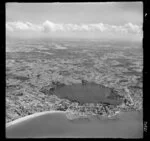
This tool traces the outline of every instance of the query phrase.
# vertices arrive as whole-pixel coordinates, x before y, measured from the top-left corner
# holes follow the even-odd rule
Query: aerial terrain
[[[6,57],[5,78],[6,85],[5,89],[6,123],[6,137],[11,138],[30,138],[73,137],[77,138],[81,137],[104,138],[143,138],[143,56],[143,50],[142,46],[143,34],[143,2],[115,2],[61,3],[56,3],[7,3],[5,7],[6,9],[6,23],[5,27],[6,31]]]
[[[142,110],[143,101],[142,84],[143,57],[141,43],[136,42],[132,42],[89,40],[74,40],[52,39],[21,40],[8,39],[6,43],[6,123],[33,113],[52,110],[71,111],[77,114],[86,115],[95,114],[108,117],[114,115],[120,111],[133,111]],[[79,98],[72,95],[76,95],[71,92],[67,94],[65,91],[71,91],[64,89],[64,95],[59,93],[63,87],[72,86],[76,86],[78,90],[77,84],[83,85],[83,80],[87,83],[93,83],[109,89],[103,91],[112,91],[108,93],[115,93],[110,96],[110,100],[116,94],[122,102],[117,104],[106,102],[108,100],[97,100],[97,97],[91,101],[91,96],[85,94]]]

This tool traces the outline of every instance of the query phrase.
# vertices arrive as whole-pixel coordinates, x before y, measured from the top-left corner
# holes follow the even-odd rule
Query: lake
[[[57,87],[55,91],[55,95],[56,95],[61,98],[65,98],[71,100],[77,101],[83,104],[84,103],[100,103],[98,102],[113,104],[113,105],[117,105],[121,103],[122,101],[115,98],[116,95],[117,97],[117,94],[112,94],[112,92],[110,88],[106,87],[103,86],[95,83],[88,83],[84,85],[83,85],[79,83],[79,84],[68,85],[60,87]]]

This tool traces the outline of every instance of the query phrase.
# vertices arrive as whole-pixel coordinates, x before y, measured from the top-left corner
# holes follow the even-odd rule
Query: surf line
[[[8,123],[6,123],[6,128],[7,128],[15,124],[17,124],[21,122],[25,121],[29,119],[31,119],[35,117],[42,116],[40,115],[48,114],[59,113],[66,114],[66,112],[64,111],[58,111],[52,110],[54,111],[48,111],[40,112],[29,115],[25,116],[26,117],[22,117],[20,118],[15,120]]]

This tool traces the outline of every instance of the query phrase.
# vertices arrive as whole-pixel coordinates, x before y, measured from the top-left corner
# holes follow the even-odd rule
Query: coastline
[[[125,114],[134,112],[138,112],[140,111],[135,111],[121,112],[122,111],[117,112],[113,115],[105,116],[95,115],[97,114],[93,115],[95,114],[89,116],[87,115],[79,115],[81,114],[76,115],[76,111],[75,113],[70,111],[63,111],[53,110],[51,111],[38,112],[24,117],[22,117],[20,118],[15,120],[8,123],[6,123],[6,128],[7,128],[13,125],[23,122],[27,120],[29,120],[36,117],[48,114],[53,114],[58,113],[65,114],[65,115],[68,120],[72,120],[86,118],[90,118],[95,116],[96,117],[100,120],[110,120],[119,119],[120,116]],[[143,111],[141,110],[140,110],[141,112]],[[72,117],[73,116],[75,117]]]
[[[47,138],[72,137],[74,138],[79,137],[109,137],[114,138],[118,137],[125,138],[142,138],[143,128],[142,118],[142,114],[137,111],[138,112],[121,112],[120,116],[116,120],[112,119],[105,119],[98,118],[95,116],[89,117],[89,120],[83,119],[78,118],[74,120],[73,121],[68,119],[66,115],[66,112],[62,111],[44,111],[46,112],[36,113],[32,115],[21,118],[10,123],[7,127],[11,127],[6,129],[6,136],[9,138],[26,138],[30,137],[35,138]]]
[[[47,111],[35,113],[27,116],[23,117],[20,118],[15,120],[8,123],[6,123],[6,128],[7,128],[15,124],[17,124],[21,122],[26,121],[26,120],[34,118],[42,115],[56,113],[67,113],[64,111],[58,111],[52,110],[54,111]]]

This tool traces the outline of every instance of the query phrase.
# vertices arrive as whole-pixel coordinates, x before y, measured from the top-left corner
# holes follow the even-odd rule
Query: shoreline
[[[18,123],[26,121],[26,120],[34,118],[45,114],[59,113],[67,113],[64,111],[56,111],[52,110],[54,111],[48,111],[40,112],[29,115],[28,115],[24,117],[19,118],[13,121],[6,123],[6,128],[7,128],[15,124],[19,124]]]
[[[69,120],[79,119],[83,117],[87,117],[88,118],[92,116],[96,116],[98,114],[92,114],[89,116],[85,114],[86,115],[80,115],[80,111],[78,114],[75,112],[69,111],[65,110],[67,111],[51,110],[53,111],[47,111],[39,112],[29,115],[22,117],[10,122],[6,123],[6,128],[11,126],[15,124],[17,124],[21,122],[23,122],[29,119],[35,118],[36,117],[41,116],[46,114],[59,113],[65,114],[66,118]],[[119,110],[119,113],[114,113],[116,114],[109,116],[111,115],[107,116],[100,116],[105,119],[110,119],[116,116],[117,114],[118,116],[121,112]],[[76,116],[74,117],[72,119],[72,116]]]
[[[70,117],[70,115],[72,116],[76,115],[77,114],[76,113],[69,111],[65,111],[51,110],[53,111],[48,111],[33,113],[35,114],[28,115],[24,117],[19,118],[13,121],[9,122],[4,125],[6,125],[5,127],[7,128],[14,125],[25,121],[33,118],[47,114],[59,113],[64,114],[65,114],[65,115],[68,120],[79,119],[83,117],[81,116],[89,118],[95,116],[97,115],[90,115],[90,117],[89,116],[81,115],[79,114],[76,118],[76,116],[74,118]],[[110,116],[106,117],[108,116],[99,116],[103,119],[107,119],[105,120],[109,119],[111,120],[111,119],[113,120],[117,116],[128,113],[129,112],[122,112],[120,111],[114,114],[115,115]],[[138,112],[136,111],[135,111],[133,112]]]
[[[6,132],[8,138],[26,138],[30,137],[35,138],[47,138],[65,137],[69,136],[76,137],[101,137],[99,138],[108,137],[114,138],[118,137],[125,138],[142,138],[143,127],[142,120],[142,115],[137,112],[121,112],[120,118],[119,118],[115,120],[110,120],[98,118],[94,116],[90,117],[89,120],[81,120],[79,119],[71,121],[66,117],[66,112],[62,111],[46,111],[44,112],[37,113],[24,117],[23,117],[14,121],[10,122],[6,129],[7,134]],[[35,120],[33,119],[38,118]],[[113,132],[111,131],[114,130]],[[133,131],[132,133],[130,132]]]

